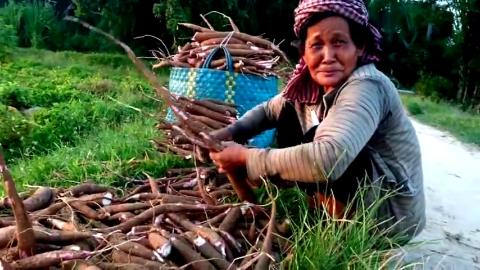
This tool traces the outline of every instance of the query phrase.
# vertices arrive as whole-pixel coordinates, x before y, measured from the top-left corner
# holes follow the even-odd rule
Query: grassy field
[[[163,105],[151,98],[154,94],[153,89],[137,72],[126,57],[106,54],[83,54],[67,52],[56,53],[29,49],[18,49],[11,61],[0,64],[0,97],[1,111],[0,142],[5,149],[10,167],[18,188],[22,190],[29,185],[70,186],[88,179],[121,188],[126,184],[120,175],[130,177],[143,177],[142,171],[154,176],[161,176],[168,168],[190,166],[185,161],[169,156],[160,156],[151,147],[148,140],[161,135],[154,127],[156,120],[121,104],[127,104],[151,113],[161,116]],[[282,191],[278,202],[279,216],[290,216],[296,234],[290,240],[296,249],[290,264],[290,269],[376,269],[384,254],[391,246],[381,237],[372,235],[373,225],[366,213],[349,222],[340,222],[309,214],[302,194],[295,190]],[[458,112],[445,105],[438,105],[416,98],[406,97],[405,101],[408,109],[422,121],[445,128],[468,141],[479,143],[479,118]],[[34,113],[24,110],[39,107]],[[160,74],[159,78],[165,81],[167,76]],[[3,188],[0,195],[4,195]]]
[[[454,106],[445,102],[435,102],[431,100],[420,97],[412,96],[402,96],[402,100],[407,110],[411,116],[428,125],[447,131],[460,140],[466,143],[474,144],[480,147],[480,114],[474,112],[470,113],[462,111]]]
[[[154,128],[155,120],[119,103],[125,103],[150,113],[161,114],[162,105],[150,97],[154,95],[150,86],[138,74],[126,57],[113,55],[99,54],[84,55],[76,53],[54,53],[46,51],[18,49],[13,60],[2,64],[0,70],[0,102],[11,107],[2,106],[5,113],[1,114],[3,124],[0,128],[1,142],[5,149],[10,167],[20,190],[26,185],[73,185],[88,178],[104,183],[121,185],[121,178],[112,172],[119,172],[126,176],[134,176],[144,171],[153,175],[161,175],[167,167],[185,165],[183,161],[168,157],[160,157],[150,146],[148,140],[160,135]],[[39,107],[34,113],[22,113],[23,109]]]

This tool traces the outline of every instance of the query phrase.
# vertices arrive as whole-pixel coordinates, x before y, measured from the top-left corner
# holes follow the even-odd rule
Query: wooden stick
[[[31,221],[28,215],[22,200],[19,196],[15,186],[15,183],[9,172],[8,168],[6,164],[4,156],[3,150],[0,146],[0,171],[2,174],[4,180],[5,188],[11,204],[15,218],[16,223],[17,239],[18,244],[19,258],[22,259],[30,257],[35,255],[35,238],[33,229]]]

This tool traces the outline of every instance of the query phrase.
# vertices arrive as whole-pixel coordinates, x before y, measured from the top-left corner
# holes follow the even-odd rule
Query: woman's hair
[[[369,31],[368,27],[361,25],[346,17],[330,11],[324,11],[316,14],[309,18],[305,24],[300,30],[299,35],[299,41],[295,42],[295,46],[299,49],[301,55],[303,54],[306,40],[307,36],[307,32],[308,28],[314,25],[320,21],[329,17],[337,16],[342,18],[346,20],[349,26],[350,33],[352,40],[357,47],[360,48],[364,47],[367,43],[368,40],[373,38],[371,31]]]

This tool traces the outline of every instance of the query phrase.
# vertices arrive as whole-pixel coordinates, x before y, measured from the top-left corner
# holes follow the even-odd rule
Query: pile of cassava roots
[[[287,55],[274,44],[263,38],[240,32],[232,19],[227,16],[233,31],[229,32],[220,31],[216,31],[212,25],[208,22],[204,16],[201,16],[208,28],[189,23],[180,23],[179,25],[192,29],[195,33],[189,42],[179,47],[176,54],[168,56],[161,52],[152,52],[160,61],[152,68],[156,69],[168,66],[172,67],[199,68],[203,67],[207,58],[212,51],[220,45],[227,49],[231,56],[234,71],[239,73],[263,76],[261,77],[272,76],[283,77],[288,75],[286,67],[281,67],[281,63],[288,63]],[[227,62],[224,52],[221,50],[205,68],[221,70],[227,70]]]
[[[131,188],[119,190],[88,181],[70,188],[37,187],[18,195],[2,154],[0,154],[0,167],[8,196],[1,201],[2,214],[0,218],[0,243],[1,269],[193,269],[268,269],[269,265],[276,265],[289,248],[287,238],[289,234],[288,220],[279,225],[275,221],[275,202],[271,201],[271,210],[255,204],[238,202],[231,184],[225,175],[219,174],[215,168],[206,167],[170,169],[163,178],[139,180],[129,179]]]
[[[236,121],[238,116],[237,105],[224,102],[219,100],[211,99],[197,99],[182,97],[178,97],[178,101],[183,109],[191,119],[196,120],[192,130],[197,133],[204,132],[209,133],[215,130],[219,130]],[[156,128],[162,131],[162,138],[155,139],[151,140],[151,144],[161,153],[172,153],[183,157],[189,160],[193,155],[198,160],[202,160],[194,150],[194,146],[190,140],[183,134],[180,128],[181,124],[178,120],[171,123],[163,121],[157,124]]]

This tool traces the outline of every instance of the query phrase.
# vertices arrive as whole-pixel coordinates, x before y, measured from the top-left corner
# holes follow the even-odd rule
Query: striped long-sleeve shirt
[[[390,226],[395,222],[400,222],[395,231],[408,229],[410,234],[415,234],[423,229],[425,221],[425,201],[423,187],[423,176],[420,146],[413,126],[405,112],[395,87],[390,80],[371,64],[357,68],[343,85],[325,95],[321,104],[294,104],[304,133],[312,126],[312,110],[323,119],[316,131],[314,142],[282,149],[248,149],[247,166],[248,175],[251,180],[257,180],[261,177],[277,175],[286,180],[306,182],[334,181],[342,175],[350,164],[364,147],[368,148],[373,160],[373,165],[381,180],[375,181],[377,188],[393,191],[398,190],[395,196],[389,199],[381,206],[378,215],[394,218],[389,222],[385,222],[382,226]],[[249,111],[235,124],[228,128],[233,135],[241,133],[250,136],[256,135],[267,129],[274,128],[286,99],[280,94]],[[376,200],[370,196],[371,201]]]

